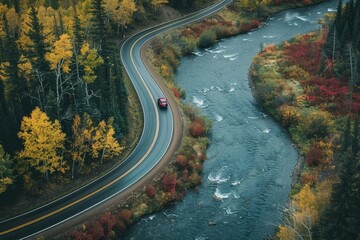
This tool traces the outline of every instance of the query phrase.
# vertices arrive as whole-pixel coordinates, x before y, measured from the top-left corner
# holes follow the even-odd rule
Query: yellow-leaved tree
[[[131,23],[132,21],[133,14],[137,11],[136,5],[134,1],[135,0],[122,0],[120,3],[119,11],[119,15],[117,16],[119,23],[122,27],[123,30],[126,29],[127,25]],[[118,30],[119,32],[119,29]]]
[[[109,118],[107,124],[104,120],[100,121],[98,125],[95,130],[95,134],[93,138],[92,149],[92,156],[97,159],[100,155],[100,162],[102,163],[103,159],[109,159],[113,157],[117,156],[121,153],[124,148],[125,147],[121,147],[118,141],[114,136],[115,135],[115,131],[112,125],[113,123],[113,118]]]
[[[65,133],[62,132],[60,123],[56,119],[53,123],[46,114],[37,107],[31,113],[30,117],[23,117],[21,125],[21,129],[18,135],[23,141],[24,148],[19,154],[20,158],[28,163],[30,167],[31,167],[42,173],[47,180],[49,180],[49,174],[58,171],[64,173],[67,169],[66,163],[63,159],[62,153],[64,149]]]
[[[74,178],[75,164],[77,162],[78,170],[80,171],[85,162],[86,156],[89,153],[91,153],[91,146],[95,129],[93,126],[93,122],[90,116],[85,112],[82,119],[79,115],[75,115],[73,122],[72,129],[72,133],[73,135],[71,144],[71,156],[73,161],[72,168],[72,178]]]
[[[2,145],[0,145],[0,194],[6,191],[8,185],[11,185],[13,182],[13,177],[12,160],[10,157],[10,155],[6,153],[5,152]]]
[[[277,235],[281,240],[298,239],[312,239],[312,232],[314,225],[318,218],[318,211],[316,207],[316,199],[309,185],[307,183],[301,190],[298,194],[294,195],[289,208],[284,212],[286,213],[285,220],[283,225],[279,227],[279,231]]]
[[[88,88],[88,84],[92,83],[96,80],[97,76],[95,74],[95,69],[104,63],[104,61],[100,55],[98,54],[96,49],[90,49],[89,45],[90,44],[85,42],[82,46],[80,50],[80,54],[78,57],[79,64],[84,68],[85,75],[82,78],[83,81],[85,85],[85,90],[87,106],[91,106],[89,101],[92,96],[89,93]]]
[[[71,60],[73,55],[72,46],[69,34],[62,34],[59,39],[59,40],[54,43],[51,52],[46,54],[46,60],[50,62],[50,68],[55,71],[56,77],[56,101],[58,109],[60,108],[60,104],[61,100],[66,92],[63,88],[63,83],[68,80],[62,78],[62,73],[70,73],[70,68]]]

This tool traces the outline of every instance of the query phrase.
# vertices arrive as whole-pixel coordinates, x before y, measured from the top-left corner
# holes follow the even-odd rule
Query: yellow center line
[[[107,188],[126,176],[141,164],[150,153],[153,148],[158,137],[159,131],[159,114],[156,106],[155,101],[152,101],[155,110],[156,116],[156,129],[155,136],[152,143],[150,147],[143,157],[133,166],[123,174],[118,177],[112,181],[103,186],[87,195],[69,204],[62,207],[42,216],[30,221],[17,226],[7,230],[0,232],[0,236],[4,235],[17,230],[35,223],[45,219],[73,206],[85,200]],[[142,36],[134,42],[131,47],[130,52],[130,56],[133,67],[134,66],[137,73],[144,85],[150,97],[151,93],[141,74],[139,70],[136,66],[133,57],[132,52],[135,44],[137,44],[140,40],[156,31],[172,26],[182,21],[184,21],[188,18],[183,18],[173,22],[169,24],[153,30]],[[190,18],[191,16],[187,17]]]
[[[152,143],[150,147],[143,157],[133,166],[123,174],[118,177],[112,181],[98,189],[83,197],[67,205],[53,211],[47,214],[30,221],[7,230],[0,232],[0,236],[4,235],[17,230],[35,223],[47,218],[58,213],[87,199],[103,190],[112,185],[118,181],[126,176],[141,164],[150,153],[154,146],[157,138],[158,138],[159,128],[159,116],[158,111],[154,111],[156,112],[156,129],[155,136]],[[151,96],[150,90],[149,89],[134,62],[132,55],[131,56],[131,61],[143,83],[149,95]],[[132,46],[131,49],[131,53],[132,51],[134,46],[141,38],[135,42]],[[156,110],[156,106],[154,102],[153,105]],[[145,34],[142,38],[146,36]]]

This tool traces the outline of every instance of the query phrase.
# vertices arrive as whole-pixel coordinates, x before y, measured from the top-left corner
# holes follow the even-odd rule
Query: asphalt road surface
[[[172,111],[172,105],[166,110],[159,109],[156,103],[157,98],[165,95],[164,93],[154,80],[142,61],[140,50],[143,45],[150,39],[158,34],[194,21],[209,15],[219,10],[231,2],[231,0],[224,0],[196,13],[159,25],[136,34],[128,39],[122,46],[120,52],[122,61],[131,80],[136,90],[142,106],[144,117],[144,126],[142,135],[136,147],[124,162],[105,175],[81,188],[71,193],[41,207],[9,219],[0,222],[0,239],[26,239],[32,237],[61,224],[70,219],[74,218],[117,195],[124,191],[142,178],[157,165],[166,153],[173,137],[174,121]]]

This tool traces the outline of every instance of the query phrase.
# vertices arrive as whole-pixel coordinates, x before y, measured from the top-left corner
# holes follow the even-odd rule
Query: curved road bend
[[[4,220],[0,222],[0,239],[23,239],[30,238],[43,232],[79,215],[84,212],[102,203],[125,190],[147,174],[161,159],[167,151],[173,136],[173,115],[170,107],[167,111],[163,111],[159,110],[156,104],[156,99],[164,94],[149,73],[141,60],[140,54],[140,50],[144,43],[159,33],[181,26],[209,15],[221,9],[231,2],[231,0],[223,0],[205,9],[187,16],[159,25],[136,34],[127,40],[121,47],[121,58],[128,74],[136,90],[142,106],[144,117],[144,126],[142,135],[137,146],[124,162],[100,178],[75,191],[41,207],[9,219]]]

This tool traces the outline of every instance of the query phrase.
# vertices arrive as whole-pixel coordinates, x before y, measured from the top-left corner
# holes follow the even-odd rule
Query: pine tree
[[[29,114],[31,110],[31,102],[29,98],[29,92],[26,80],[22,77],[20,75],[19,63],[21,62],[20,57],[20,52],[16,43],[17,39],[10,33],[7,20],[4,14],[3,19],[4,30],[6,35],[5,38],[4,43],[6,47],[2,48],[4,61],[8,63],[5,66],[4,72],[7,79],[7,87],[8,91],[7,96],[8,102],[7,102],[9,109],[12,113],[15,118],[14,122],[20,124],[21,118],[24,114]]]
[[[106,54],[102,52],[107,48],[107,26],[105,23],[106,15],[104,3],[104,0],[92,0],[91,3],[91,7],[90,11],[92,15],[91,22],[92,22],[92,26],[91,31],[93,39],[102,57],[106,56]]]
[[[46,72],[49,71],[49,65],[45,58],[46,53],[49,46],[45,43],[44,29],[43,25],[39,22],[38,13],[34,6],[30,6],[30,13],[29,17],[31,22],[26,24],[30,27],[30,28],[29,32],[25,34],[31,39],[33,45],[29,46],[30,50],[27,54],[28,54],[28,58],[32,60],[33,65],[35,69],[37,69],[42,72]]]
[[[74,27],[73,26],[74,38],[73,43],[75,47],[75,51],[78,53],[84,41],[83,33],[83,29],[81,27],[80,21],[76,8],[75,2],[74,1],[72,7],[73,11],[73,15]]]
[[[115,129],[118,134],[122,133],[123,134],[127,134],[128,132],[127,112],[128,104],[128,93],[126,88],[125,85],[122,73],[120,63],[116,60],[116,56],[113,56],[114,66],[115,75],[112,82],[112,88],[111,86],[113,97],[113,107],[114,125]]]
[[[351,190],[351,182],[350,177],[353,173],[353,169],[352,159],[349,154],[343,154],[343,163],[341,167],[340,179],[340,183],[333,185],[333,191],[330,202],[329,206],[327,208],[323,217],[320,221],[320,233],[321,239],[356,239],[356,235],[353,234],[349,228],[348,218],[349,218],[351,210],[350,208]]]

